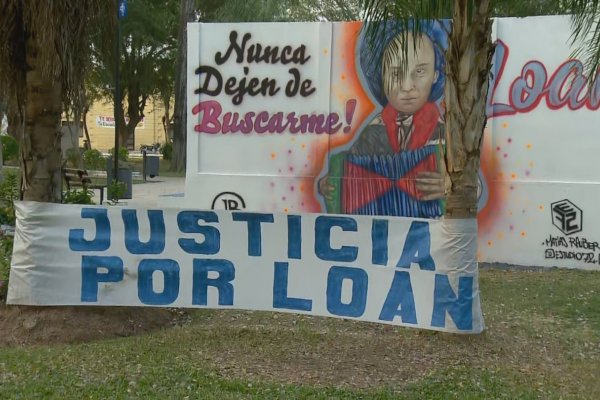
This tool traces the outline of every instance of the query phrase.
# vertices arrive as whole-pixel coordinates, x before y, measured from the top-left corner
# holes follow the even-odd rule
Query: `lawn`
[[[0,348],[0,398],[182,398],[217,399],[260,398],[303,398],[456,399],[600,398],[600,273],[562,270],[524,271],[484,268],[481,273],[482,296],[487,328],[482,335],[462,336],[352,321],[273,313],[205,310],[191,310],[185,323],[147,335],[77,344]]]

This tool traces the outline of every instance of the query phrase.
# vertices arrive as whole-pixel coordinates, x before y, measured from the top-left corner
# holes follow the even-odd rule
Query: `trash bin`
[[[159,175],[159,166],[160,158],[158,154],[148,154],[144,149],[143,154],[143,177],[145,181],[147,176],[153,178]]]
[[[132,199],[132,170],[130,166],[120,165],[118,169],[118,181],[125,184],[125,193],[119,198],[124,199]],[[110,187],[114,179],[113,171],[114,163],[110,155],[107,160],[107,185],[109,189],[108,192],[108,199],[111,199]]]

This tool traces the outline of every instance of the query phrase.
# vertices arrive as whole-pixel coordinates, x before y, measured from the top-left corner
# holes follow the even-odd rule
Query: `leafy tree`
[[[136,126],[142,121],[148,102],[153,96],[171,98],[164,93],[173,87],[167,83],[173,80],[173,65],[175,61],[177,19],[176,15],[178,2],[174,0],[128,0],[128,16],[121,21],[120,82],[123,92],[118,106],[120,110],[120,120],[115,122],[119,125],[120,138],[119,142],[124,145],[133,137]],[[97,94],[104,98],[111,99],[115,105],[115,92],[114,88],[115,76],[115,29],[105,29],[96,38],[93,45],[94,53],[92,60],[93,67],[90,82]]]
[[[215,21],[222,22],[297,21],[343,21],[358,20],[360,12],[360,4],[358,0],[229,0],[224,2],[210,15]]]
[[[293,0],[288,2],[288,10],[289,20],[294,21],[354,21],[360,19],[360,0]]]
[[[217,22],[249,22],[272,21],[277,21],[288,20],[286,14],[288,1],[270,0],[254,0],[240,1],[230,0],[225,2],[214,12],[214,20]]]
[[[172,101],[175,94],[174,92],[175,84],[175,66],[173,57],[170,57],[159,60],[157,67],[156,92],[156,97],[161,100],[164,112],[162,120],[165,138],[165,143],[170,143],[172,139],[172,132],[171,125],[173,121],[173,117],[171,114]]]
[[[542,15],[567,14],[567,1],[559,0],[534,0],[512,1],[501,1],[492,2],[492,11],[494,16],[499,17],[507,17],[514,16],[518,17]]]
[[[105,0],[57,0],[49,1],[27,0],[3,0],[0,4],[0,88],[9,105],[11,128],[20,127],[17,131],[21,147],[22,195],[24,199],[53,202],[61,202],[61,173],[60,124],[62,111],[75,109],[79,101],[87,65],[90,37],[100,25],[112,25],[116,11],[116,3]]]

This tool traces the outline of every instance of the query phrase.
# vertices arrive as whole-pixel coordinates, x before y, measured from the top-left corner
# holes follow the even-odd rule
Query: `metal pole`
[[[115,129],[114,151],[113,156],[113,178],[114,182],[118,182],[118,167],[119,161],[118,157],[119,153],[119,144],[121,104],[120,70],[120,49],[121,29],[120,22],[121,18],[118,13],[117,17],[116,49],[115,64],[115,103],[114,107]],[[117,0],[117,14],[119,11],[119,1]],[[112,182],[108,183],[112,185]]]

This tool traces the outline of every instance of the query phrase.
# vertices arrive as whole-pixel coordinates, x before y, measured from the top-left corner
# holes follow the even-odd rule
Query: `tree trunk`
[[[134,119],[130,119],[128,124],[124,125],[126,126],[120,130],[121,135],[120,142],[120,146],[128,148],[127,147],[130,140],[134,139],[135,131],[137,125],[141,119],[142,118],[138,118]]]
[[[7,120],[8,124],[7,129],[7,133],[14,138],[19,142],[20,142],[23,135],[23,122],[22,109],[21,104],[19,104],[15,96],[9,96],[7,104]]]
[[[164,97],[163,102],[164,110],[164,114],[162,118],[162,121],[165,138],[165,143],[169,143],[170,141],[170,135],[169,133],[171,120],[170,122],[171,115],[170,117],[170,99]]]
[[[445,156],[449,190],[446,206],[446,218],[475,218],[477,213],[477,193],[480,152],[486,120],[486,103],[493,50],[491,38],[490,0],[474,1],[472,13],[468,11],[470,0],[454,0],[454,9],[452,29],[446,54],[446,72],[445,101],[446,105],[445,122],[446,155]]]
[[[92,149],[91,140],[89,134],[89,132],[87,122],[87,115],[89,111],[89,107],[87,106],[86,106],[83,111],[83,115],[82,119],[84,132],[85,136],[85,144],[84,148],[87,150],[91,150]]]
[[[118,121],[115,121],[115,124],[119,123],[119,147],[126,147],[128,138],[129,138],[129,134],[127,130],[127,125],[125,122],[125,120],[123,116],[122,119]],[[124,115],[124,112],[121,112],[121,115]],[[118,149],[117,152],[118,154]]]
[[[133,141],[135,147],[135,130],[137,126],[142,120],[144,117],[144,111],[148,96],[140,93],[139,87],[134,83],[127,88],[127,114],[121,112],[122,120],[121,119],[120,135],[119,142],[121,147],[126,147],[131,139]],[[130,119],[125,124],[125,114]]]
[[[186,96],[187,74],[187,22],[194,20],[194,0],[182,0],[180,10],[180,22],[178,36],[178,41],[179,45],[177,59],[175,90],[174,125],[173,138],[173,152],[171,166],[171,170],[179,172],[184,171],[186,163],[187,133],[187,107]]]
[[[26,75],[26,99],[24,137],[21,143],[22,195],[24,200],[30,200],[48,202],[60,202],[62,185],[61,178],[61,143],[60,122],[62,106],[61,101],[61,85],[59,80],[48,77],[42,75],[40,61],[38,57],[39,44],[36,38],[29,37],[26,43],[26,61],[28,68]]]

